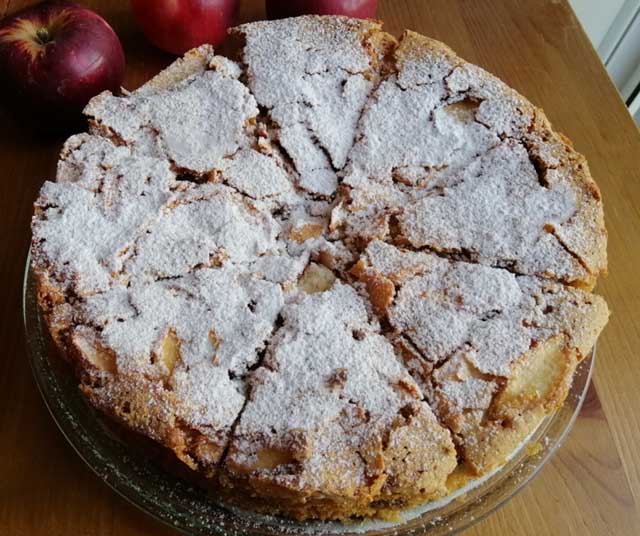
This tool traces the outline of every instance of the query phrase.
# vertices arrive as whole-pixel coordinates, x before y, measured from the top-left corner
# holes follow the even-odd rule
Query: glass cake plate
[[[464,487],[445,499],[403,512],[399,521],[299,522],[244,511],[221,504],[208,492],[170,473],[136,447],[118,437],[108,420],[84,399],[68,366],[56,353],[37,305],[35,283],[28,258],[25,273],[23,295],[23,313],[29,357],[34,376],[45,403],[61,431],[79,455],[98,476],[115,491],[154,518],[188,535],[269,535],[356,534],[400,536],[418,534],[438,535],[455,533],[484,518],[511,498],[537,474],[566,438],[580,410],[590,382],[595,359],[595,351],[580,364],[565,404],[545,419],[540,426],[501,469]]]

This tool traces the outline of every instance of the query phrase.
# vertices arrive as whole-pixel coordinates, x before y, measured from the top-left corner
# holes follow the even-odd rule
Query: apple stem
[[[51,36],[47,28],[43,27],[39,27],[36,32],[36,36],[38,40],[41,45],[45,45],[51,41]]]

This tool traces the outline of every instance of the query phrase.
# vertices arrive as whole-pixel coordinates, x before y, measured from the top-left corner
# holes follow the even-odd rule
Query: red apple
[[[125,61],[122,47],[118,38],[107,22],[91,10],[68,2],[57,1],[38,4],[17,12],[0,23],[0,78],[5,102],[17,113],[45,118],[64,123],[71,123],[79,120],[81,110],[92,97],[104,90],[118,90],[123,78]]]
[[[328,15],[343,15],[358,18],[371,18],[375,17],[377,6],[377,0],[266,0],[266,4],[267,14],[270,19],[275,19],[291,17],[307,14]]]
[[[226,36],[227,29],[234,24],[238,6],[238,0],[131,0],[134,16],[148,39],[159,48],[173,54],[180,55],[190,49],[206,43],[216,46],[220,44]]]

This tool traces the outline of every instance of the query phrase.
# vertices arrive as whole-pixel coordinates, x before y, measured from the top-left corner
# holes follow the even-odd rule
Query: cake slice
[[[345,170],[345,193],[334,219],[344,227],[346,236],[361,243],[377,238],[421,249],[451,254],[486,265],[506,267],[514,272],[548,278],[591,289],[598,275],[606,270],[606,239],[600,195],[583,158],[572,149],[565,138],[553,132],[543,113],[499,80],[478,67],[465,62],[441,43],[406,31],[395,53],[395,71],[381,83],[365,108]]]
[[[336,281],[331,287],[321,286],[283,310],[284,323],[270,343],[262,366],[251,374],[249,399],[236,428],[224,466],[223,485],[231,489],[233,498],[264,509],[300,518],[343,518],[355,515],[370,515],[399,508],[441,495],[446,491],[446,478],[456,466],[455,451],[448,431],[437,423],[418,386],[395,358],[392,346],[369,320],[365,302],[351,287]]]
[[[230,431],[245,402],[245,387],[241,378],[257,360],[261,349],[273,330],[284,300],[279,285],[258,279],[233,267],[200,269],[189,275],[152,282],[136,283],[92,296],[75,305],[66,334],[67,351],[79,373],[82,389],[93,404],[132,429],[152,438],[171,449],[183,463],[211,478],[225,449]]]
[[[120,96],[114,95],[107,91],[93,98],[85,109],[93,133],[105,135],[117,143],[134,147],[139,154],[147,154],[166,159],[179,171],[196,177],[209,175],[221,167],[226,157],[230,157],[240,148],[251,147],[254,141],[252,130],[258,111],[255,100],[244,85],[237,80],[241,71],[235,63],[225,58],[206,53],[206,49],[190,61],[185,60],[137,91]],[[206,60],[206,68],[201,67]]]
[[[368,98],[379,78],[383,67],[385,56],[395,43],[393,38],[381,30],[381,25],[375,21],[350,19],[339,17],[305,16],[275,21],[264,21],[245,24],[231,31],[243,40],[241,56],[247,75],[247,83],[258,104],[266,110],[277,131],[277,140],[284,151],[292,160],[299,175],[299,186],[312,193],[330,197],[335,191],[338,181],[336,171],[343,167],[354,140],[357,122]]]
[[[353,271],[365,285],[372,302],[392,327],[388,336],[394,340],[399,353],[420,384],[438,417],[451,430],[463,462],[474,474],[484,474],[503,463],[519,444],[536,428],[543,417],[564,402],[577,364],[592,348],[608,317],[608,308],[601,297],[551,281],[527,276],[517,276],[503,269],[445,259],[429,253],[405,251],[379,241],[372,241]]]

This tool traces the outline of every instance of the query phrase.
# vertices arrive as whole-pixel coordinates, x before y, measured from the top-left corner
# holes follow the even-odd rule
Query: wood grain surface
[[[595,377],[588,399],[567,442],[533,482],[511,502],[464,533],[471,535],[542,535],[589,534],[640,535],[640,517],[640,269],[640,135],[566,0],[382,0],[378,15],[396,36],[406,27],[444,41],[465,58],[490,70],[544,109],[556,128],[572,138],[577,149],[585,154],[603,194],[609,237],[610,275],[596,289],[607,298],[614,315],[599,342]],[[3,352],[0,361],[0,535],[14,536],[101,535],[175,535],[125,502],[94,476],[67,444],[44,408],[29,370],[20,319],[22,279],[30,236],[29,227],[33,201],[44,179],[52,176],[62,138],[50,138],[25,129],[0,112],[0,280],[2,292],[0,330]],[[126,0],[83,1],[107,18],[122,38],[128,61],[126,88],[135,88],[173,60],[151,47],[135,27]],[[240,17],[242,22],[264,17],[263,1],[243,1]],[[0,17],[32,2],[21,0],[0,0]]]

